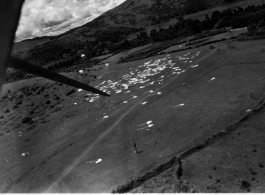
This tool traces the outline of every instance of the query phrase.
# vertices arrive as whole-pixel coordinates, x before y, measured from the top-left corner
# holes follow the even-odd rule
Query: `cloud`
[[[60,34],[66,31],[84,24],[92,20],[100,15],[105,12],[111,9],[124,2],[126,0],[25,0],[22,10],[21,16],[18,28],[16,34],[16,41],[39,36],[54,35]]]

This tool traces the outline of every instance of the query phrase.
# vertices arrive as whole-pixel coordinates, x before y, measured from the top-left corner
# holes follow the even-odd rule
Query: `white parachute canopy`
[[[81,54],[82,59],[84,56],[85,58],[85,54]]]

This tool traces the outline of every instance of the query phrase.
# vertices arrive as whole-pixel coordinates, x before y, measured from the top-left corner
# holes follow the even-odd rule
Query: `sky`
[[[16,34],[16,41],[20,41],[25,39],[43,36],[50,36],[57,35],[82,25],[92,20],[100,15],[105,12],[117,6],[126,0],[26,0],[23,6],[19,24]]]

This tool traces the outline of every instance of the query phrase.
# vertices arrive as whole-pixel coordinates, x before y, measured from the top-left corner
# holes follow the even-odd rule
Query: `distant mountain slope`
[[[149,17],[156,15],[163,12],[164,13],[169,10],[175,10],[173,9],[181,6],[185,0],[128,0],[113,9],[106,12],[97,18],[90,22],[80,27],[71,30],[61,35],[59,35],[49,39],[35,38],[30,40],[26,40],[22,42],[16,43],[14,47],[14,53],[19,53],[26,50],[31,49],[33,46],[40,45],[46,42],[46,41],[55,40],[66,43],[72,42],[76,40],[81,41],[88,40],[93,42],[96,38],[96,34],[102,31],[114,31],[124,29],[128,29],[146,26],[146,25],[150,25],[151,21]]]
[[[118,27],[123,28],[137,28],[152,24],[151,23],[150,17],[156,16],[159,14],[164,14],[169,12],[173,12],[176,8],[180,8],[186,0],[128,0],[113,9],[106,12],[97,18],[90,22],[82,26],[67,32],[58,38],[61,39],[69,38],[69,34],[70,36],[74,35],[78,37],[82,34],[88,38],[93,39],[93,35],[98,31],[113,30]]]
[[[102,30],[108,30],[112,28],[119,27],[135,28],[144,27],[152,23],[152,18],[171,14],[173,15],[182,10],[190,3],[191,7],[197,7],[203,1],[207,7],[211,7],[222,4],[226,0],[128,0],[113,9],[106,12],[97,18],[90,22],[80,27],[71,30],[63,34],[55,37],[59,39],[68,39],[70,34],[70,37],[75,37],[81,40],[84,38],[93,40],[95,32]]]
[[[90,25],[95,23],[101,26],[108,25],[123,25],[131,27],[141,27],[150,24],[149,16],[157,16],[160,14],[166,14],[171,13],[175,11],[183,6],[186,0],[128,0],[113,9],[106,12],[92,22],[85,25],[84,26]]]
[[[188,7],[194,7],[194,11],[198,10],[203,8],[199,6],[204,6],[204,8],[216,6],[224,3],[224,0],[128,0],[113,9],[106,12],[97,18],[81,27],[82,28],[84,27],[105,28],[109,26],[113,26],[120,25],[128,27],[143,27],[151,24],[151,18],[156,17],[168,15],[173,14],[177,15],[181,12],[185,13],[185,9]]]
[[[225,0],[126,0],[125,2],[114,8],[106,12],[92,21],[80,27],[71,30],[61,35],[46,39],[35,39],[23,42],[23,44],[19,43],[14,47],[14,53],[20,53],[29,49],[32,48],[32,45],[36,46],[44,44],[47,42],[46,47],[50,46],[52,41],[58,45],[69,45],[72,43],[78,44],[81,42],[100,40],[104,42],[108,42],[108,38],[112,39],[112,43],[124,36],[126,36],[130,33],[134,33],[141,27],[145,28],[150,25],[161,21],[161,20],[167,20],[171,17],[176,17],[180,14],[186,13],[187,9],[193,9],[187,11],[197,11],[201,9],[218,5],[223,4]],[[22,56],[31,56],[23,54]],[[113,40],[111,36],[115,36]]]

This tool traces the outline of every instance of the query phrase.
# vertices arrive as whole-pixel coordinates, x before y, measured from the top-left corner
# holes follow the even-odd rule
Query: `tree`
[[[199,25],[195,23],[191,25],[191,30],[192,32],[198,34],[196,33],[201,33],[201,29]]]
[[[253,33],[257,28],[256,24],[253,23],[251,24],[247,27],[248,31],[248,32]]]
[[[261,19],[260,21],[259,19],[258,26],[261,27],[265,26],[265,22],[264,19]]]
[[[197,12],[201,10],[203,10],[207,8],[207,4],[206,4],[205,0],[189,0],[186,2],[185,9],[186,14],[188,13],[192,13]]]
[[[150,37],[152,42],[156,42],[158,38],[158,33],[156,29],[152,29],[150,33]]]
[[[222,14],[218,11],[215,11],[212,13],[211,20],[216,21],[218,21],[220,19],[221,15]]]
[[[224,3],[232,3],[236,1],[237,0],[224,0]]]
[[[122,45],[122,49],[129,49],[130,47],[130,43],[127,39],[123,41]]]
[[[205,20],[210,20],[210,18],[208,14],[205,14]]]
[[[149,38],[147,33],[145,32],[147,31],[143,31],[140,33],[140,37],[145,40]]]

